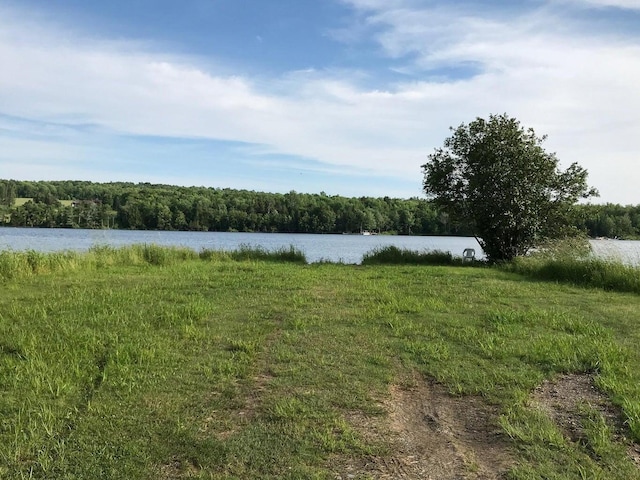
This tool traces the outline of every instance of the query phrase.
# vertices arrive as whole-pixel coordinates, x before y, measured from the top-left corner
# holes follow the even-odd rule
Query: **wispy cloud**
[[[577,161],[589,168],[593,182],[599,186],[605,199],[622,201],[624,190],[626,201],[633,201],[633,184],[640,180],[640,167],[637,163],[638,153],[633,132],[640,130],[640,93],[636,86],[640,78],[640,32],[635,36],[605,31],[598,34],[591,24],[572,22],[571,11],[560,11],[548,6],[532,9],[517,9],[507,13],[475,8],[470,4],[462,8],[449,5],[424,6],[427,2],[397,0],[391,8],[385,2],[373,0],[348,0],[349,4],[361,11],[369,23],[377,27],[377,40],[383,52],[391,58],[406,58],[407,68],[418,72],[470,62],[479,68],[473,77],[440,85],[418,79],[412,84],[399,85],[394,97],[407,96],[411,91],[417,104],[430,103],[432,113],[454,125],[479,115],[506,111],[550,136],[549,146],[567,163]],[[639,8],[638,2],[593,0],[592,4]]]
[[[398,83],[379,83],[377,88],[361,87],[362,72],[311,70],[295,72],[277,78],[233,76],[221,61],[163,53],[152,44],[135,41],[113,42],[66,30],[42,21],[26,25],[24,12],[4,10],[0,18],[0,111],[5,116],[0,125],[0,144],[27,162],[39,157],[52,168],[62,164],[65,152],[72,158],[81,158],[82,140],[69,141],[75,126],[87,125],[116,134],[227,140],[257,145],[255,160],[274,161],[269,155],[295,156],[324,164],[327,171],[360,169],[374,175],[420,180],[420,165],[448,133],[448,127],[491,113],[507,112],[550,137],[549,145],[565,163],[577,161],[589,169],[593,183],[602,191],[605,200],[628,202],[640,178],[635,137],[640,128],[640,91],[640,42],[637,37],[618,35],[595,36],[548,7],[502,13],[459,7],[415,0],[349,0],[362,34],[377,43],[381,57],[394,60],[393,68],[405,70],[408,79]],[[16,118],[36,120],[46,126],[36,130],[37,139],[17,138],[25,133]],[[434,76],[434,71],[473,64],[472,72],[463,76]],[[0,166],[5,172],[9,162],[0,158]],[[623,7],[632,2],[609,1]],[[24,143],[31,141],[29,154]]]
[[[582,5],[600,7],[612,7],[624,9],[635,10],[640,10],[640,3],[636,0],[564,0],[569,1],[578,5]]]

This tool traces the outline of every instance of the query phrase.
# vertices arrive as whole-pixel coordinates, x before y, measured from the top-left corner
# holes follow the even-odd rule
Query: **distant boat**
[[[376,232],[372,232],[367,230],[363,230],[359,232],[343,232],[343,235],[364,235],[368,236],[375,235],[379,234]]]

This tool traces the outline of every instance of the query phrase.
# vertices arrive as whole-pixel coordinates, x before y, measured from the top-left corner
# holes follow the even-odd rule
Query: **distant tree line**
[[[7,225],[16,226],[81,228],[113,228],[117,229],[315,233],[357,233],[362,231],[383,232],[402,234],[440,234],[463,235],[467,233],[464,228],[438,212],[431,203],[418,198],[410,199],[330,196],[325,194],[301,194],[293,191],[285,194],[269,193],[241,190],[126,183],[95,183],[83,181],[26,181],[0,180],[0,210]]]
[[[629,239],[640,238],[640,205],[632,206],[633,205],[624,206],[609,203],[600,205],[576,205],[574,213],[574,223],[576,227],[585,232],[592,238],[600,237]]]
[[[291,192],[285,194],[214,188],[169,186],[144,183],[96,183],[84,181],[30,181],[0,180],[0,224],[25,227],[100,228],[150,230],[273,232],[302,233],[357,233],[363,231],[412,235],[468,235],[472,230],[458,220],[440,211],[433,202],[417,198],[410,199],[361,197],[356,198]],[[640,236],[640,206],[601,205],[580,205],[575,208],[575,226],[592,236],[635,238]]]

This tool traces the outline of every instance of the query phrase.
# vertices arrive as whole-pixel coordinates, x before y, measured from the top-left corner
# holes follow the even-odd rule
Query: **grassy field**
[[[22,206],[30,201],[33,201],[34,199],[30,197],[17,197],[19,198],[15,198],[12,206],[14,207],[18,207]],[[72,200],[58,200],[61,205],[66,207],[71,206],[74,201]]]
[[[33,201],[33,198],[22,197],[18,197],[17,199],[16,197],[13,203],[13,206],[16,207],[22,206],[30,201]]]
[[[258,479],[413,478],[409,475],[384,477],[365,465],[381,465],[397,456],[392,418],[394,400],[426,386],[450,398],[460,419],[480,404],[496,417],[486,419],[509,460],[501,475],[511,479],[640,479],[640,470],[628,453],[640,439],[640,295],[534,279],[530,268],[510,272],[500,268],[416,265],[306,265],[294,251],[271,256],[248,251],[222,254],[141,246],[117,251],[104,246],[86,254],[0,253],[0,478],[113,479],[210,478]],[[590,374],[609,406],[606,412],[580,404],[570,433],[533,400],[541,385],[567,374]],[[482,462],[471,459],[454,478],[497,478],[483,474]]]

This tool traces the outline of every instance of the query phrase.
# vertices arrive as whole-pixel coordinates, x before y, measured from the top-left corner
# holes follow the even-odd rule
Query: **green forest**
[[[0,180],[0,225],[26,227],[158,230],[314,233],[359,233],[363,231],[408,235],[470,235],[472,228],[442,212],[429,200],[418,198],[409,199],[364,197],[352,198],[340,196],[291,192],[285,194],[214,188],[173,186],[144,183],[97,183],[85,181],[30,181]],[[592,237],[640,238],[640,206],[624,206],[612,204],[589,204],[574,206],[573,226]]]

